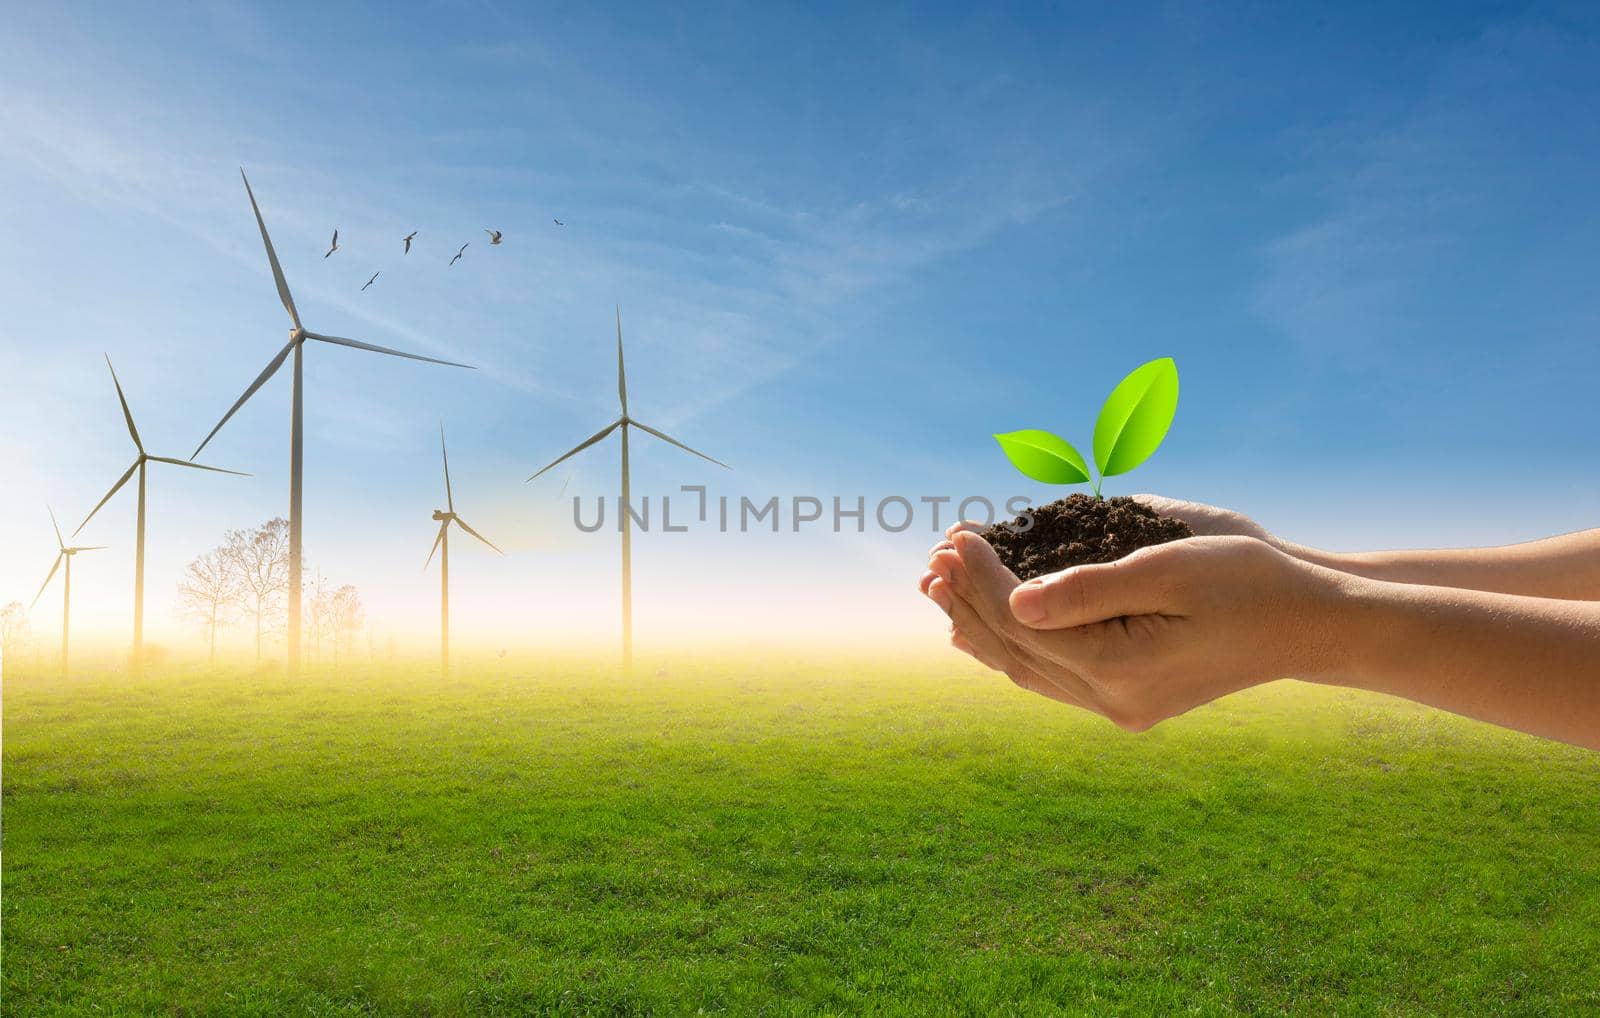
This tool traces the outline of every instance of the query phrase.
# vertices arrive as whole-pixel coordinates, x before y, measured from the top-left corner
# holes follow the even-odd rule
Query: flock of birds
[[[484,231],[489,237],[489,245],[494,246],[502,245],[503,231],[485,227]],[[333,231],[329,248],[323,257],[327,258],[340,250],[339,241],[339,231],[336,227]],[[419,231],[414,231],[402,238],[403,254],[409,255],[413,241],[417,236]],[[449,261],[447,267],[453,267],[455,263],[463,258],[466,249],[470,246],[470,242],[463,244]],[[374,273],[359,289],[363,292],[373,284],[381,274],[381,270]],[[559,219],[551,219],[555,226],[564,227],[565,223]]]

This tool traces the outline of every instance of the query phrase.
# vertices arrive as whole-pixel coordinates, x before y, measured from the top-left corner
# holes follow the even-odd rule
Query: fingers
[[[1222,534],[1239,532],[1240,523],[1230,518],[1236,515],[1226,510],[1204,504],[1147,493],[1132,496],[1133,500],[1143,505],[1159,515],[1179,520],[1188,525],[1195,534]]]
[[[1031,642],[1025,647],[1018,645],[1018,637],[1033,637],[1034,632],[1018,624],[1011,614],[1007,598],[1018,583],[1017,578],[1000,561],[986,541],[972,533],[958,531],[950,549],[938,552],[930,562],[930,569],[948,583],[953,594],[973,611],[983,626],[1004,642],[1013,656],[1026,657],[1037,670],[1048,671],[1055,666],[1051,655],[1035,653],[1042,649]]]
[[[966,601],[955,594],[943,579],[936,579],[928,594],[950,617],[955,628],[951,643],[992,669],[1003,673],[1021,688],[1073,706],[1086,706],[1069,688],[1053,679],[1015,651],[986,626]]]
[[[1054,653],[1039,633],[1018,624],[1011,615],[1007,597],[1017,584],[1016,577],[1001,563],[988,543],[975,535],[956,534],[954,550],[940,552],[930,565],[950,585],[957,611],[951,615],[965,634],[973,638],[972,630],[979,625],[1004,649],[1004,653],[1043,679],[1076,704],[1098,711],[1096,694],[1060,653]],[[1085,640],[1051,633],[1050,640],[1079,644]],[[972,612],[976,619],[968,622],[958,615],[962,609]]]
[[[992,645],[985,644],[986,650],[982,650],[970,640],[952,623],[950,642],[953,647],[967,654],[991,670],[1004,674],[1014,665],[1008,658],[994,656]]]
[[[978,635],[976,642],[967,636],[956,621],[955,599],[947,582],[935,575],[926,592],[928,596],[951,620],[951,644],[992,669],[1005,672],[1009,661],[1005,654],[998,652],[994,641],[987,638],[987,633]],[[982,626],[969,625],[969,629],[976,633]]]
[[[1126,628],[1118,621],[1103,626],[1089,622],[1058,626],[1027,622],[1017,617],[1014,606],[1019,596],[1026,602],[1039,585],[1036,581],[1020,585],[985,540],[958,534],[954,541],[960,565],[955,574],[954,591],[972,600],[977,611],[986,618],[991,628],[1006,640],[1013,652],[1039,663],[1039,670],[1064,686],[1085,706],[1104,714],[1105,690],[1096,682],[1095,667],[1103,660],[1119,630]],[[1104,619],[1117,619],[1126,614],[1144,614],[1144,609],[1107,614]],[[1121,561],[1125,563],[1154,549],[1147,549]]]
[[[971,643],[952,625],[950,639],[951,646],[993,669],[995,665],[979,658]]]
[[[952,567],[954,552],[952,543],[947,539],[935,544],[930,550],[930,569],[923,574],[918,588],[952,619],[951,645],[994,670],[1004,672],[1010,667],[1009,655],[997,649],[994,640],[980,636],[978,642],[982,649],[966,636],[955,622],[953,613],[954,609],[950,580],[955,571]],[[935,572],[934,559],[942,552],[947,553]],[[981,628],[980,624],[968,628]]]
[[[976,658],[1007,675],[1024,688],[1059,701],[1099,711],[1087,684],[1070,670],[1007,639],[1006,629],[1023,631],[1012,618],[1006,599],[1019,580],[1006,568],[980,534],[983,528],[970,522],[951,527],[952,539],[936,544],[932,550],[925,590],[947,613]],[[970,545],[985,550],[988,556],[975,578],[961,551]]]
[[[1161,613],[1170,583],[1170,545],[1141,550],[1115,562],[1074,567],[1023,583],[1009,594],[1010,613],[1023,625],[1037,629],[1070,629],[1126,616]]]
[[[1019,581],[1000,561],[986,541],[972,531],[958,531],[952,538],[951,549],[937,553],[929,567],[949,579],[956,593],[967,600],[991,629],[1004,635],[1014,624],[1006,600]]]
[[[1173,515],[1173,510],[1193,505],[1191,503],[1151,493],[1142,493],[1131,496],[1132,500],[1146,506],[1159,514],[1168,515]]]
[[[1232,510],[1197,502],[1178,500],[1151,494],[1133,495],[1134,500],[1160,515],[1176,519],[1188,525],[1196,536],[1241,536],[1252,537],[1275,544],[1276,540],[1267,530],[1250,518]]]

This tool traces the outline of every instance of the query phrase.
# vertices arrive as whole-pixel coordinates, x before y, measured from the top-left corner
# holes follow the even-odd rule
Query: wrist
[[[1359,554],[1329,551],[1276,538],[1273,539],[1274,546],[1283,552],[1301,561],[1324,568],[1346,573],[1364,574]]]
[[[1388,584],[1321,564],[1305,563],[1311,577],[1313,595],[1307,618],[1300,627],[1307,645],[1303,666],[1292,674],[1304,680],[1324,684],[1351,686],[1360,684],[1361,677],[1372,675],[1378,668],[1384,648],[1392,638],[1393,606]]]

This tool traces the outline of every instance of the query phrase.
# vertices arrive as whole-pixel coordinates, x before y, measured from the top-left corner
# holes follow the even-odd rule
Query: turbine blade
[[[500,554],[504,554],[502,550],[480,534],[458,516],[455,519],[458,525],[468,533]]]
[[[121,406],[130,435],[141,453],[145,452],[140,437],[138,433],[123,391],[107,354],[105,358],[112,375]]]
[[[248,473],[196,463],[191,460],[185,460],[174,458],[155,456],[148,456],[149,460],[180,466],[215,472],[220,472],[237,476],[254,476]]]
[[[444,538],[446,529],[449,521],[446,518],[442,523],[424,566],[424,571],[428,568],[434,555],[437,551]]]
[[[70,549],[75,552],[80,552],[90,550],[104,550],[110,546],[79,546]]]
[[[73,533],[75,537],[93,517],[120,489],[131,477],[140,464],[137,459],[133,464],[111,488]]]
[[[527,480],[530,481],[562,462],[603,439],[623,423],[620,418],[530,476]]]
[[[444,478],[446,483],[447,493],[447,504],[448,510],[452,513],[454,512],[453,501],[448,463],[448,457],[445,442],[443,425],[441,421],[440,432],[441,430],[441,451],[443,460]]]
[[[622,330],[620,320],[620,304],[616,308],[617,336],[618,372],[619,399],[623,418],[628,414],[622,336]]]
[[[197,448],[192,456],[197,456],[214,436],[249,398],[265,384],[282,365],[295,345],[292,339],[269,363],[233,405]]]
[[[296,329],[301,329],[301,323],[295,306],[265,224],[244,171],[241,166],[241,177],[244,181],[275,280],[276,286],[282,303],[288,313]]]
[[[58,555],[50,571],[35,597],[30,604],[30,609],[35,606],[59,568],[60,564],[66,553],[64,549],[58,553]]]
[[[476,370],[475,366],[410,353],[350,339],[309,332],[305,334],[309,338],[333,344],[415,360]]]
[[[49,512],[58,542],[58,547],[65,548],[64,541],[59,530],[56,519],[53,514],[53,509],[47,506],[47,512]]]
[[[684,450],[715,464],[731,470],[732,468],[718,460],[690,447],[678,440],[658,430],[634,420],[630,423],[647,432]]]

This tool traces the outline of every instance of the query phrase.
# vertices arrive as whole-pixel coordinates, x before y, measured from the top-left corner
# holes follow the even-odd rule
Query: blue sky
[[[1101,399],[1124,373],[1154,355],[1178,359],[1184,394],[1170,440],[1151,462],[1107,491],[1155,490],[1238,507],[1288,536],[1337,547],[1512,541],[1592,525],[1600,514],[1600,117],[1600,20],[1585,7],[1170,6],[969,12],[930,7],[715,6],[678,9],[459,3],[415,5],[204,4],[151,14],[114,4],[13,7],[0,27],[0,202],[8,242],[0,250],[0,420],[5,437],[0,600],[31,598],[53,555],[44,502],[76,523],[132,459],[100,353],[111,353],[150,447],[184,457],[285,339],[285,330],[236,169],[248,168],[308,327],[479,364],[473,374],[320,347],[307,354],[307,551],[315,567],[366,590],[375,622],[403,631],[432,616],[437,580],[421,571],[439,486],[434,433],[446,421],[463,515],[513,553],[454,561],[463,630],[491,639],[610,630],[615,593],[615,536],[577,534],[555,495],[569,471],[526,485],[522,478],[614,416],[612,305],[622,304],[635,414],[734,465],[729,475],[638,438],[635,487],[652,494],[702,482],[730,495],[1052,494],[1010,472],[989,433],[1042,426],[1085,444]],[[653,535],[637,547],[641,632],[662,637],[731,632],[827,639],[839,629],[938,633],[911,590],[929,534]],[[284,511],[289,387],[285,375],[228,425],[203,458],[257,474],[244,482],[172,470],[151,475],[151,626],[179,632],[165,607],[181,563],[234,527]],[[127,628],[133,501],[124,493],[83,534],[115,547],[79,569],[75,592],[89,627],[113,634]],[[568,493],[613,493],[616,451],[605,446],[575,464]],[[48,594],[33,617],[48,632],[60,602]],[[320,258],[335,225],[344,249]]]

